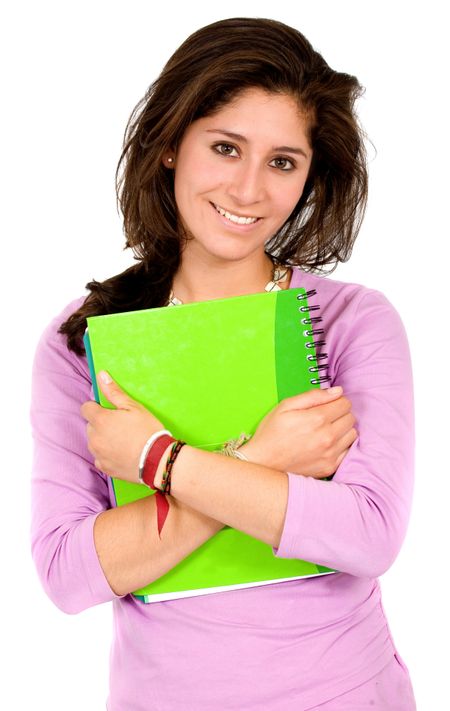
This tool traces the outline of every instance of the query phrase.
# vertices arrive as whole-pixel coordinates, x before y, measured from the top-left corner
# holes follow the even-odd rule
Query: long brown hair
[[[341,262],[348,260],[362,221],[367,201],[367,172],[364,133],[358,122],[354,106],[363,89],[355,77],[332,69],[299,31],[276,20],[257,18],[232,18],[212,23],[189,36],[174,53],[133,111],[127,124],[123,148],[116,171],[117,200],[123,215],[127,249],[131,248],[138,263],[119,274],[100,282],[94,280],[85,285],[90,291],[82,306],[63,323],[59,331],[67,336],[68,348],[83,355],[82,337],[88,316],[162,306],[167,302],[173,278],[179,266],[185,237],[179,228],[173,185],[173,171],[163,166],[163,154],[176,150],[187,127],[197,119],[214,114],[246,88],[258,87],[270,92],[290,95],[297,100],[301,111],[307,118],[313,160],[302,195],[287,221],[265,245],[266,253],[285,264],[298,265],[308,271],[324,272],[323,266],[331,265],[330,273]]]

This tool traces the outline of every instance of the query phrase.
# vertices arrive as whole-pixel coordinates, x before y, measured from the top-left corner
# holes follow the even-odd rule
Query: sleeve
[[[412,371],[407,335],[399,315],[383,294],[374,290],[366,290],[354,311],[342,318],[340,333],[333,339],[335,348],[332,384],[343,386],[344,394],[351,400],[358,436],[330,482],[288,472],[289,488],[287,511],[279,547],[273,549],[274,555],[284,558],[300,558],[360,577],[378,577],[390,567],[398,554],[405,535],[412,502],[414,462],[414,405]]]
[[[56,331],[64,319],[64,314],[49,325],[42,335],[36,349],[33,365],[30,415],[33,439],[32,487],[31,496],[31,548],[38,575],[45,591],[52,601],[64,612],[71,614],[118,597],[111,589],[101,568],[94,544],[93,529],[96,517],[109,506],[107,478],[93,466],[93,459],[87,447],[86,423],[80,412],[81,404],[91,398],[91,383],[83,364],[83,359],[67,349],[65,338]]]

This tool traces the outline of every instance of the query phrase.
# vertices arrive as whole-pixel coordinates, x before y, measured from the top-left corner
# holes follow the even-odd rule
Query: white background
[[[29,551],[29,488],[31,444],[28,416],[31,362],[36,342],[45,325],[67,302],[84,293],[84,285],[93,278],[104,279],[132,264],[132,255],[122,251],[124,241],[115,204],[114,175],[125,125],[131,110],[180,43],[197,28],[226,17],[251,16],[278,19],[302,31],[333,68],[355,74],[367,90],[359,105],[360,118],[378,152],[370,150],[370,199],[366,219],[349,263],[338,267],[331,278],[357,282],[382,290],[400,312],[408,334],[414,367],[417,420],[417,461],[415,499],[408,534],[398,559],[382,580],[385,608],[397,648],[409,667],[420,711],[448,708],[447,675],[449,624],[447,589],[449,472],[448,357],[448,167],[448,60],[442,3],[380,2],[229,1],[220,9],[194,1],[182,6],[133,2],[15,2],[1,20],[2,110],[2,296],[3,336],[2,365],[4,401],[1,534],[3,561],[1,646],[7,655],[0,692],[2,709],[103,710],[107,693],[109,648],[112,631],[111,605],[102,605],[71,617],[61,612],[43,595]]]

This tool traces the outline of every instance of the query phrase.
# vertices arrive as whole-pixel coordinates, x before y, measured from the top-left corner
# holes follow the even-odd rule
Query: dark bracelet
[[[162,481],[160,490],[162,493],[170,495],[171,485],[171,475],[173,466],[176,459],[181,449],[187,442],[181,440],[177,440],[171,447],[171,451],[168,457],[166,464],[165,470],[162,476]]]

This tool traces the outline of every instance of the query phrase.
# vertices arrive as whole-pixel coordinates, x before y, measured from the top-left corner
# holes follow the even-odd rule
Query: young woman
[[[33,481],[32,551],[42,583],[50,598],[66,613],[113,600],[115,622],[108,705],[110,711],[245,709],[279,711],[361,709],[411,711],[415,705],[407,668],[398,654],[383,611],[377,577],[391,566],[404,539],[412,495],[414,418],[411,369],[407,339],[398,313],[380,291],[318,275],[324,266],[348,260],[363,214],[368,191],[364,144],[353,106],[362,89],[355,77],[333,71],[297,30],[273,20],[237,18],[214,23],[192,34],[173,55],[130,118],[117,174],[127,245],[133,249],[138,264],[105,281],[88,283],[89,295],[77,299],[50,323],[40,340],[34,361],[32,419],[35,441]],[[87,316],[244,295],[272,289],[303,286],[316,292],[310,303],[319,304],[326,331],[329,385],[286,399],[265,416],[253,437],[229,458],[185,444],[179,451],[171,471],[170,509],[159,537],[155,495],[115,508],[108,482],[110,475],[137,483],[143,446],[166,425],[128,395],[104,372],[98,385],[117,409],[107,410],[95,404],[82,340]],[[275,557],[310,560],[341,571],[335,574],[148,604],[129,594],[172,569],[227,524],[272,546]],[[154,487],[160,490],[172,442],[160,451],[154,471]]]

